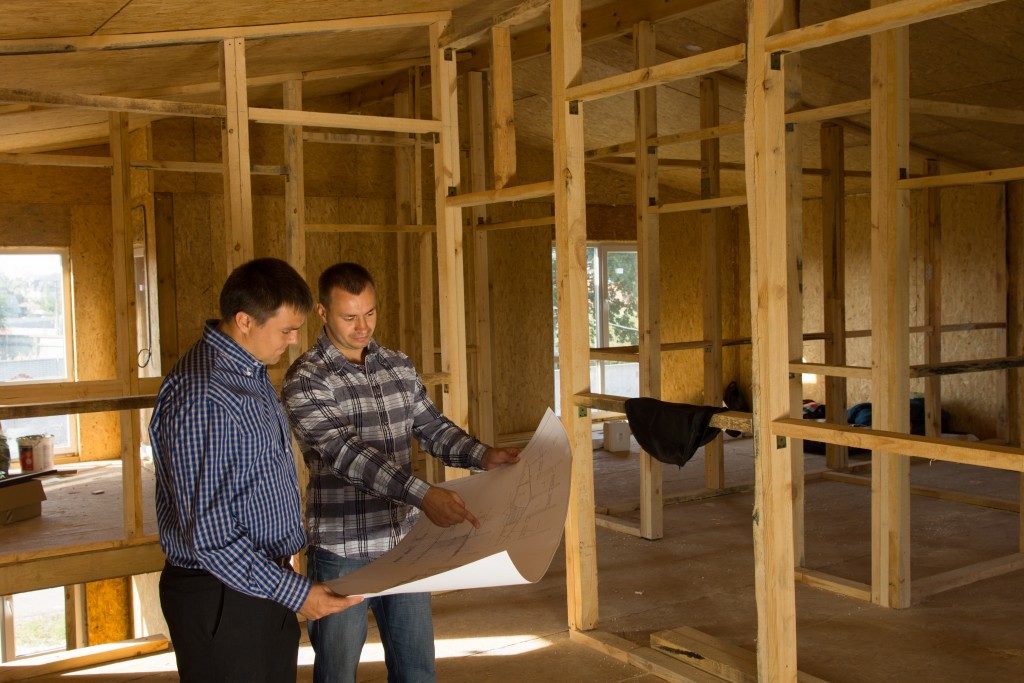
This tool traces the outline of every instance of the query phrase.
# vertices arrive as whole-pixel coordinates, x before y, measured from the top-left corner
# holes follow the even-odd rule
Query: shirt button
[[[250,377],[252,376],[252,372],[250,369],[246,369],[244,374],[248,377]]]

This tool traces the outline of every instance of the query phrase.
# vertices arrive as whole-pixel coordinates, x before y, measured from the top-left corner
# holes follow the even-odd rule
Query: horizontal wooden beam
[[[39,166],[74,167],[87,168],[111,168],[113,163],[111,158],[107,156],[84,156],[37,154],[16,154],[0,153],[0,164],[12,165]]]
[[[170,649],[170,642],[166,636],[158,634],[131,640],[112,642],[62,651],[29,656],[0,664],[0,683],[5,683],[58,674],[65,672],[124,660],[164,651]]]
[[[954,14],[995,3],[1002,0],[897,0],[897,1],[819,23],[782,32],[765,39],[764,46],[766,52],[796,52],[832,44]]]
[[[864,583],[836,576],[823,572],[802,567],[795,567],[795,580],[808,586],[824,590],[846,597],[870,603],[871,599],[871,586]]]
[[[641,537],[641,532],[638,524],[612,516],[596,513],[595,516],[595,526],[637,537]]]
[[[817,441],[930,459],[967,464],[1019,472],[1024,472],[1024,450],[1013,447],[905,434],[874,429],[788,418],[781,418],[770,423],[773,435],[800,439]]]
[[[575,405],[588,408],[620,413],[624,413],[624,403],[628,397],[588,392],[582,392],[574,395],[574,401]],[[750,431],[752,417],[751,413],[738,411],[725,411],[713,415],[709,426],[722,429],[733,429],[743,431]]]
[[[910,113],[939,117],[1019,125],[1024,125],[1024,111],[1018,110],[950,102],[910,98]]]
[[[822,376],[833,377],[840,377],[869,380],[871,379],[871,368],[859,366],[846,366],[830,365],[814,363],[792,362],[789,366],[790,373],[804,373]]]
[[[450,380],[450,376],[448,372],[435,372],[431,373],[425,373],[420,376],[421,381],[424,386],[433,386],[447,384]]]
[[[899,189],[909,190],[946,187],[1011,181],[1024,179],[1024,166],[1010,168],[989,170],[915,177],[898,180],[896,184]]]
[[[93,380],[77,382],[43,382],[28,384],[0,384],[0,404],[4,405],[79,400],[116,398],[128,394],[128,382],[120,380]]]
[[[86,35],[51,38],[19,39],[0,40],[0,55],[60,53],[105,50],[120,50],[218,42],[235,38],[255,39],[284,37],[330,33],[427,26],[436,22],[449,20],[451,13],[447,11],[439,11],[286,23],[143,33]]]
[[[225,117],[226,108],[222,105],[174,101],[166,100],[133,98],[104,95],[89,95],[20,89],[0,88],[0,102],[30,103],[37,106],[74,108],[115,112],[124,112],[142,114],[155,114],[204,118]]]
[[[694,78],[737,65],[744,60],[746,47],[743,43],[731,46],[616,75],[568,88],[565,95],[567,101],[588,101],[630,92],[644,88],[688,78]]]
[[[1017,513],[1020,512],[1020,504],[1016,501],[988,496],[984,496],[958,491],[911,485],[910,493],[914,495],[974,506]],[[826,471],[821,473],[820,479],[868,487],[871,485],[871,478],[844,472]]]
[[[319,112],[248,107],[248,117],[250,121],[268,124],[321,127],[423,134],[439,132],[442,124],[434,120]]]
[[[224,173],[224,164],[217,162],[171,161],[163,160],[138,160],[130,162],[131,167],[136,170],[195,173]],[[252,165],[249,172],[253,175],[276,176],[288,176],[288,169],[284,166]]]
[[[870,113],[871,109],[871,99],[865,99],[831,105],[788,112],[785,119],[787,123],[811,123]]]
[[[519,201],[552,196],[554,191],[554,181],[543,181],[535,183],[513,186],[491,190],[450,195],[445,200],[449,207],[456,207],[465,208],[505,202]]]
[[[925,364],[912,366],[910,370],[910,378],[940,376],[1003,370],[1013,368],[1024,367],[1024,357],[1009,357],[982,359],[966,361],[953,361],[929,365]]]
[[[655,147],[719,138],[729,135],[741,134],[743,130],[743,122],[736,122],[660,136],[648,140],[648,146]],[[631,141],[586,151],[586,158],[589,160],[635,153],[635,142]]]
[[[639,645],[617,635],[599,630],[581,631],[570,628],[569,633],[571,641],[583,644],[599,652],[664,680],[682,683],[721,683],[722,679],[707,673],[678,659],[657,651],[652,648]]]
[[[125,396],[114,398],[84,399],[38,403],[14,404],[0,405],[0,420],[5,420],[35,417],[41,417],[127,410],[137,410],[151,408],[155,405],[156,393],[147,395]]]
[[[303,141],[317,143],[397,147],[414,146],[416,142],[415,138],[405,137],[393,137],[331,132],[327,131],[303,131]]]
[[[80,552],[65,548],[58,554],[46,557],[19,557],[10,562],[4,561],[0,566],[0,594],[6,595],[93,581],[161,571],[165,561],[157,535],[152,535],[132,543],[120,542],[118,546]]]
[[[699,211],[742,206],[746,205],[747,201],[746,195],[728,196],[661,204],[649,207],[645,210],[649,213],[662,214],[693,211]]]
[[[492,223],[468,224],[467,228],[474,230],[493,230],[514,229],[534,227],[549,227],[555,225],[555,219],[552,215],[547,217],[531,218]]]
[[[421,225],[417,224],[409,225],[341,224],[306,224],[303,229],[308,233],[393,233],[416,234],[425,234],[434,232],[435,226],[431,225]]]

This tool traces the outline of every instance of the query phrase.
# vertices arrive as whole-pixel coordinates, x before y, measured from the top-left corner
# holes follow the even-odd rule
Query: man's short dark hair
[[[222,322],[232,321],[238,312],[248,313],[260,326],[282,306],[286,305],[305,315],[312,307],[312,296],[308,285],[299,273],[285,261],[274,258],[260,258],[243,263],[232,271],[221,290],[219,302]]]
[[[375,287],[374,280],[368,271],[361,265],[350,262],[342,262],[330,266],[320,275],[318,283],[318,295],[320,303],[325,306],[329,306],[331,289],[339,288],[353,295],[357,295],[363,292],[367,286]]]

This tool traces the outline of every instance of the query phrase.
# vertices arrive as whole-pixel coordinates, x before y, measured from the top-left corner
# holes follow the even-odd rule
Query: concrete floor
[[[799,669],[834,682],[1024,681],[1024,570],[933,596],[907,610],[894,611],[797,585]],[[687,625],[754,651],[756,628],[751,530],[752,495],[748,492],[665,508],[665,538],[657,543],[598,529],[600,628],[646,646],[651,632]],[[565,620],[565,563],[560,552],[544,580],[535,585],[456,592],[434,597],[439,679],[445,681],[654,681],[659,679],[569,640]],[[1016,514],[914,496],[912,501],[913,575],[921,577],[1017,552],[1018,519]],[[863,582],[870,579],[870,501],[867,487],[818,480],[806,487],[807,567]],[[1017,499],[1019,487],[1017,474],[937,463],[912,467],[912,483]],[[638,498],[637,457],[597,452],[595,482],[598,506],[614,505]],[[174,681],[172,654],[161,654],[76,673],[74,681]],[[727,486],[751,481],[753,464],[750,439],[727,442]],[[683,469],[665,467],[665,495],[700,488],[704,468],[699,455]],[[386,681],[380,645],[372,630],[359,680]],[[310,680],[312,652],[306,645],[300,653],[300,681]],[[823,457],[807,456],[807,469],[821,469]],[[72,680],[69,675],[35,680]]]

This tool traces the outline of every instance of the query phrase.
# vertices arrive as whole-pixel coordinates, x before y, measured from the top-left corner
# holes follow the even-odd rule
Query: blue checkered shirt
[[[170,564],[180,567],[206,570],[232,589],[255,597],[268,598],[298,611],[310,591],[312,581],[272,561],[298,553],[304,543],[298,488],[286,418],[263,365],[209,321],[200,340],[185,353],[163,381],[149,428],[156,470],[157,512],[161,545]]]
[[[293,363],[287,374],[282,393],[288,416],[310,472],[306,514],[308,543],[347,558],[373,559],[394,547],[414,525],[429,484],[411,474],[411,438],[415,436],[423,449],[453,467],[480,467],[487,448],[440,413],[428,396],[408,356],[370,342],[362,366],[347,360],[322,331],[315,345]]]

